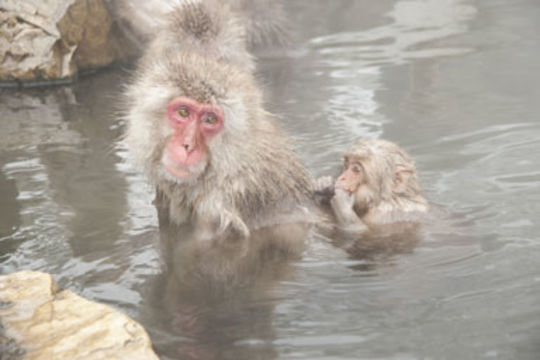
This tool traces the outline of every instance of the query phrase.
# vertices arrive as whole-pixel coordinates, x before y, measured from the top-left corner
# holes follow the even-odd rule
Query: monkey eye
[[[209,125],[216,125],[218,122],[218,118],[216,114],[212,113],[206,113],[203,118],[203,122]]]
[[[185,107],[179,107],[177,111],[178,115],[179,115],[183,118],[185,118],[189,117],[190,113],[188,109]]]
[[[351,165],[351,170],[356,173],[359,173],[363,171],[363,168],[361,164],[355,164]]]

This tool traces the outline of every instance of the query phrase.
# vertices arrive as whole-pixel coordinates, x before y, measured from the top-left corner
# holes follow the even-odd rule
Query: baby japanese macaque
[[[419,222],[428,209],[428,203],[422,195],[418,181],[414,160],[394,143],[378,139],[360,139],[344,153],[344,166],[343,171],[335,181],[330,177],[320,178],[317,182],[317,192],[322,198],[322,202],[329,206],[338,226],[343,229],[364,232],[391,225],[413,223]]]

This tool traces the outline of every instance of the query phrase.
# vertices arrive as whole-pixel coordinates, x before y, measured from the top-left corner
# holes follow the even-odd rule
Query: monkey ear
[[[413,171],[409,169],[402,168],[398,168],[395,173],[394,179],[393,182],[393,192],[398,194],[402,194],[406,192],[409,183],[409,179],[414,175],[414,171]]]

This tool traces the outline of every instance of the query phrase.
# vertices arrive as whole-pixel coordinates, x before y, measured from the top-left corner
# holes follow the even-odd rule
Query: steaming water
[[[540,40],[540,4],[534,0],[501,1],[437,0],[322,1],[300,0],[288,5],[296,36],[289,52],[265,57],[260,61],[260,79],[266,85],[268,106],[296,139],[297,151],[315,176],[334,172],[341,153],[358,137],[382,137],[397,142],[416,159],[426,197],[456,215],[456,222],[431,229],[414,250],[374,259],[353,259],[318,235],[310,239],[302,260],[257,279],[257,283],[234,295],[204,299],[196,284],[182,293],[190,302],[162,301],[167,293],[183,292],[162,283],[158,225],[151,188],[140,174],[125,163],[126,153],[118,141],[123,126],[113,113],[126,76],[118,69],[87,77],[74,85],[19,92],[0,92],[0,270],[3,274],[27,268],[50,272],[60,284],[90,299],[107,303],[140,321],[149,331],[158,353],[165,359],[482,359],[538,359],[540,355],[540,126]]]

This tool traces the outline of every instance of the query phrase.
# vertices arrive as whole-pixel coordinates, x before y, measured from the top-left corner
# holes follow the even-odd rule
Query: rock
[[[3,0],[0,4],[0,81],[38,82],[72,78],[81,70],[106,66],[117,60],[124,59],[134,54],[132,47],[116,27],[103,0],[51,0],[47,1],[37,0]]]
[[[23,271],[14,274],[0,276],[0,354],[8,359],[40,360],[59,359],[158,359],[152,348],[149,337],[143,327],[133,320],[108,306],[87,300],[68,290],[61,290],[49,274],[37,272]]]

